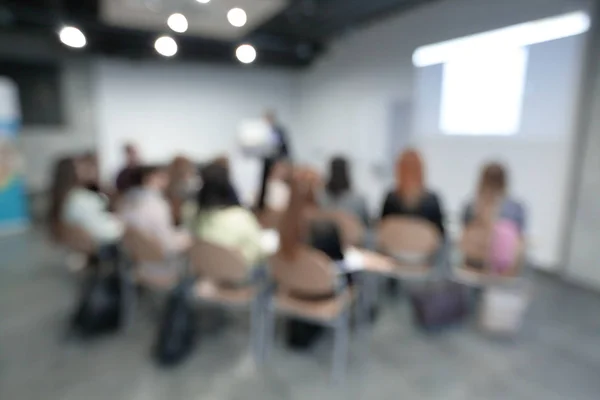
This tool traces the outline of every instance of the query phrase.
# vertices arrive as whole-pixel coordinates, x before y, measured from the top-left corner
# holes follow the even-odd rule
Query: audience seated
[[[358,217],[362,221],[365,226],[369,226],[370,221],[364,197],[352,191],[352,187],[349,170],[349,166],[347,160],[342,157],[334,157],[330,163],[329,176],[329,180],[324,189],[320,192],[318,200],[321,208],[327,210],[338,210],[350,213]]]
[[[526,227],[526,215],[525,210],[521,203],[510,197],[508,193],[508,178],[505,168],[499,163],[493,162],[484,166],[480,178],[477,198],[469,203],[465,208],[463,216],[463,222],[466,226],[473,221],[478,220],[488,220],[492,217],[512,221],[516,226],[521,236],[524,232]]]
[[[170,204],[174,222],[177,226],[183,221],[184,207],[187,201],[196,198],[200,185],[200,179],[196,167],[191,160],[182,156],[177,156],[170,165],[168,170],[169,176],[169,185],[166,191],[167,198]]]
[[[413,148],[402,153],[396,165],[396,188],[388,193],[383,203],[381,215],[382,219],[391,215],[403,216],[421,218],[432,222],[439,230],[443,236],[445,232],[444,225],[444,216],[439,198],[434,192],[427,190],[424,180],[424,169],[423,162],[418,152]]]
[[[203,185],[198,196],[198,214],[194,225],[196,234],[200,239],[240,251],[246,261],[249,268],[255,267],[265,256],[261,244],[262,232],[261,227],[253,213],[240,206],[236,199],[231,194],[235,192],[230,182],[228,171],[222,164],[212,163],[203,170]]]
[[[308,245],[323,252],[343,268],[344,250],[342,244],[341,235],[335,221],[313,219],[317,205],[315,199],[318,182],[318,176],[315,172],[305,168],[299,168],[294,171],[291,186],[291,193],[289,205],[283,216],[280,231],[280,255],[291,260],[302,245]]]
[[[89,183],[88,166],[79,159],[68,157],[59,160],[54,168],[51,191],[51,203],[48,220],[50,225],[51,231],[55,238],[60,239],[61,228],[66,224],[70,224],[83,228],[99,246],[116,242],[121,238],[124,232],[124,225],[116,216],[107,211],[108,203],[107,197],[88,189],[85,185]]]
[[[465,226],[465,240],[476,233],[479,237],[472,240],[479,241],[484,240],[485,246],[485,251],[467,251],[476,249],[475,243],[463,243],[463,250],[466,254],[466,264],[471,268],[481,269],[486,266],[490,268],[490,273],[505,275],[513,274],[522,248],[526,219],[524,207],[517,201],[509,197],[507,193],[507,175],[503,166],[496,162],[485,165],[482,171],[478,191],[477,198],[466,206],[463,218]]]
[[[165,254],[176,254],[187,250],[191,245],[191,237],[188,232],[176,229],[174,224],[169,205],[163,194],[169,184],[169,177],[167,172],[164,168],[157,166],[145,166],[137,168],[131,176],[131,187],[125,195],[121,204],[120,215],[126,223],[151,236],[155,237],[163,247]]]
[[[140,159],[139,154],[137,148],[133,144],[129,143],[124,146],[124,151],[126,163],[125,167],[120,171],[116,179],[115,186],[118,193],[121,194],[125,193],[132,185],[133,176],[135,172],[135,168],[140,165]]]

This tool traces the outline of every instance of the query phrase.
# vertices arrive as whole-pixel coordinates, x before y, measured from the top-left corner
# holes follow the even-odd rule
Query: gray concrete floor
[[[243,400],[260,399],[462,399],[569,400],[600,399],[600,296],[542,275],[534,275],[534,297],[522,332],[512,340],[491,339],[480,333],[473,324],[435,335],[424,335],[412,326],[407,302],[403,298],[387,301],[373,332],[367,361],[361,364],[354,350],[346,384],[339,388],[329,383],[329,361],[331,342],[326,336],[309,354],[296,354],[278,346],[269,365],[262,369],[255,368],[247,352],[248,328],[244,317],[233,318],[216,332],[206,333],[192,357],[179,367],[171,370],[162,370],[154,366],[149,355],[155,331],[152,314],[141,309],[131,331],[89,343],[80,343],[65,340],[66,319],[74,303],[76,282],[63,265],[61,254],[47,244],[38,232],[0,239],[0,399],[90,400],[95,399]],[[359,344],[356,338],[352,345],[355,351]]]

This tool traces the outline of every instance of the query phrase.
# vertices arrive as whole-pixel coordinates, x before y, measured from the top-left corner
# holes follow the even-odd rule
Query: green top
[[[229,207],[224,209],[201,212],[198,217],[195,230],[197,237],[203,240],[237,250],[240,252],[246,261],[249,268],[256,266],[265,256],[261,243],[262,229],[253,213],[242,207]]]

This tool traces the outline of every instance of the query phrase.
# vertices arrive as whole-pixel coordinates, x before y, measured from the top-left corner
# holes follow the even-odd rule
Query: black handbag
[[[462,285],[452,282],[438,282],[427,285],[423,288],[412,293],[411,298],[414,319],[417,325],[423,329],[429,331],[436,331],[453,325],[462,321],[469,315],[470,309],[470,299],[468,289]]]
[[[121,279],[119,275],[116,271],[105,274],[100,271],[96,271],[92,277],[88,285],[84,291],[78,306],[71,320],[71,327],[73,331],[82,337],[89,338],[111,333],[118,331],[121,327],[122,323],[122,305],[123,297]]]
[[[191,353],[197,342],[197,318],[190,294],[193,286],[193,280],[186,280],[172,291],[169,296],[164,313],[160,322],[158,333],[154,348],[154,357],[157,363],[162,366],[173,366],[178,364],[184,360]]]

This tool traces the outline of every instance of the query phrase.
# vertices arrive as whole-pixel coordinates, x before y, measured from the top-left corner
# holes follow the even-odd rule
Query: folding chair
[[[280,254],[275,256],[270,260],[270,265],[274,288],[266,300],[265,307],[265,358],[267,357],[275,335],[275,318],[276,314],[295,318],[332,328],[334,332],[334,342],[332,372],[332,380],[339,382],[344,378],[348,356],[350,306],[352,302],[352,295],[343,278],[339,273],[338,268],[326,254],[303,246],[298,252],[293,260],[284,260]]]
[[[255,356],[259,357],[262,344],[260,324],[261,324],[261,303],[263,292],[263,287],[260,273],[249,274],[249,269],[246,262],[239,252],[207,241],[197,241],[192,248],[190,255],[190,261],[191,273],[199,278],[194,291],[194,298],[203,303],[215,305],[230,309],[246,309],[250,311],[251,324],[250,341],[250,347]]]

